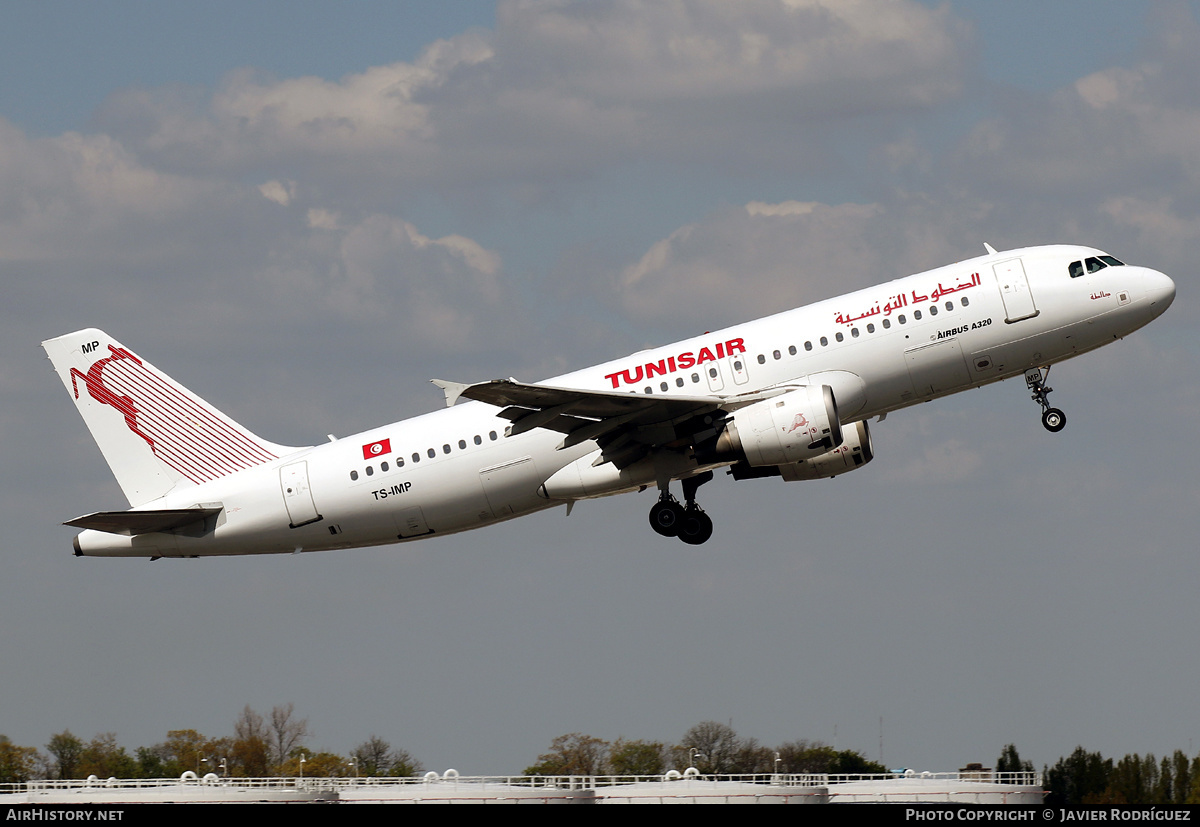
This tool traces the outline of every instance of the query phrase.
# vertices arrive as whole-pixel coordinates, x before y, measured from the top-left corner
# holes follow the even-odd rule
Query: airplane
[[[866,421],[933,399],[1022,375],[1051,433],[1065,427],[1065,414],[1049,404],[1049,366],[1123,338],[1161,315],[1174,300],[1176,286],[1168,276],[1088,247],[1057,245],[998,251],[985,244],[985,255],[531,384],[509,379],[469,384],[432,379],[445,395],[445,409],[311,447],[287,447],[261,439],[98,329],[86,329],[41,343],[128,499],[130,510],[94,512],[64,523],[83,530],[73,540],[75,556],[179,558],[329,550],[404,542],[473,529],[584,500],[653,488],[659,493],[648,517],[654,532],[695,545],[711,538],[714,522],[696,502],[697,489],[723,467],[736,481],[774,476],[788,482],[837,476],[869,464],[875,453]],[[669,489],[679,480],[684,503]]]

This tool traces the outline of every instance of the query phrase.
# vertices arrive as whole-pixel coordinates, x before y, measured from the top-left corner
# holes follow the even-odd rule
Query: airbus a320
[[[73,542],[76,556],[161,558],[299,552],[379,545],[462,532],[585,499],[655,488],[659,494],[648,516],[653,531],[694,545],[713,535],[713,521],[697,502],[698,489],[723,468],[737,481],[774,476],[789,482],[831,477],[865,466],[874,454],[867,421],[925,401],[1022,375],[1047,429],[1055,433],[1066,425],[1065,414],[1049,404],[1049,366],[1123,338],[1161,315],[1174,300],[1175,284],[1161,272],[1127,264],[1099,250],[1080,246],[1045,246],[998,252],[989,246],[982,256],[532,384],[506,379],[470,384],[433,379],[444,392],[448,408],[314,446],[289,448],[256,436],[100,330],[87,329],[45,341],[43,346],[116,477],[132,508],[91,513],[65,523],[82,530]],[[670,490],[679,481],[683,503]]]

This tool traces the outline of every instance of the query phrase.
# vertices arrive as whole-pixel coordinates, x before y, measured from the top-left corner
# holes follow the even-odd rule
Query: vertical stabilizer
[[[132,506],[137,506],[162,496],[178,485],[197,484],[266,462],[296,450],[262,440],[98,329],[86,329],[41,343]]]

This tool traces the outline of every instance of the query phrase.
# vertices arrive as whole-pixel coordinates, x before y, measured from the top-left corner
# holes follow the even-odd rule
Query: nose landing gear
[[[1043,408],[1042,424],[1050,432],[1057,433],[1065,427],[1066,419],[1064,412],[1059,409],[1051,407],[1048,402],[1048,394],[1053,390],[1044,383],[1048,379],[1049,367],[1045,367],[1044,372],[1042,368],[1034,368],[1024,372],[1027,385],[1032,392],[1032,399]]]
[[[662,536],[677,537],[685,543],[693,545],[703,544],[711,537],[713,530],[712,519],[695,503],[695,495],[699,486],[713,479],[711,470],[682,481],[686,506],[682,505],[664,488],[658,500],[650,510],[649,519],[652,528]]]

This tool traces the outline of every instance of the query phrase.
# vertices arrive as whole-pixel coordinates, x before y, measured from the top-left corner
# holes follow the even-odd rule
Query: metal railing
[[[190,772],[178,779],[107,779],[35,780],[19,783],[0,784],[0,794],[97,789],[148,790],[182,786],[203,787],[230,787],[314,792],[384,786],[436,786],[445,789],[457,786],[504,788],[544,788],[558,790],[593,790],[641,784],[678,785],[681,789],[700,784],[741,784],[791,788],[826,787],[856,782],[888,782],[914,786],[969,782],[1041,787],[1041,772],[1014,772],[970,771],[939,773],[916,772],[863,774],[706,774],[690,769],[682,773],[674,771],[659,775],[462,776],[453,770],[413,777],[221,777],[211,773],[202,777]]]

